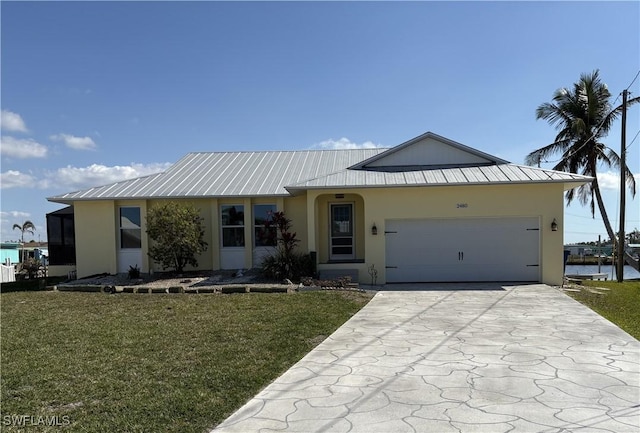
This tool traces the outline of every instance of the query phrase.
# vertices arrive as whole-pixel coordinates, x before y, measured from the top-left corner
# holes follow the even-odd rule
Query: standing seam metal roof
[[[95,200],[193,197],[239,197],[262,196],[290,196],[285,186],[312,178],[319,177],[339,171],[386,150],[379,148],[373,149],[285,151],[249,152],[209,152],[189,153],[164,172],[147,176],[51,197],[47,199],[55,202],[68,203],[78,200]]]
[[[475,185],[499,184],[548,183],[580,184],[591,181],[592,178],[581,175],[539,168],[535,168],[511,164],[502,164],[490,166],[451,168],[446,168],[405,172],[394,172],[359,170],[346,170],[352,174],[348,182],[340,182],[344,176],[342,171],[325,176],[301,182],[287,187],[289,191],[312,189],[345,188],[362,188],[378,186],[394,187],[409,186]]]
[[[591,181],[590,177],[575,174],[513,164],[496,159],[496,165],[406,168],[399,171],[384,171],[384,167],[373,170],[361,167],[361,161],[370,161],[388,150],[378,148],[374,149],[284,151],[250,152],[211,152],[189,153],[164,172],[130,180],[51,197],[47,200],[68,204],[80,200],[99,200],[168,198],[288,196],[297,191],[309,189],[460,185],[502,184],[511,183],[563,183],[571,187]]]

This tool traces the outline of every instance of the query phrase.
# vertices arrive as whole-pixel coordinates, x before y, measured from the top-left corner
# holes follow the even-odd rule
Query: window
[[[267,227],[267,222],[271,221],[272,216],[276,211],[276,206],[269,204],[258,204],[253,206],[254,224],[254,247],[271,247],[276,246],[277,233],[275,226]]]
[[[245,243],[244,234],[244,206],[240,205],[223,205],[221,208],[222,243],[222,247],[244,247]]]
[[[141,222],[140,207],[122,207],[120,210],[120,249],[137,249],[141,248]]]

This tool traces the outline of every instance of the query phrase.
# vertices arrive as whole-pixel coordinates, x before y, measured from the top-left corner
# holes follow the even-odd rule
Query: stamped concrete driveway
[[[640,432],[640,343],[614,325],[559,291],[546,285],[500,286],[441,286],[427,287],[432,290],[380,291],[370,303],[326,340],[214,430],[218,432],[615,432]]]

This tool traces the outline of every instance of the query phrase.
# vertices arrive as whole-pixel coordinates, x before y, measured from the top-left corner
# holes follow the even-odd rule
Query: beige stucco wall
[[[48,276],[53,277],[68,277],[70,273],[77,270],[76,265],[49,265],[47,268],[47,272]]]
[[[115,202],[111,201],[82,201],[74,203],[75,236],[76,242],[76,265],[78,278],[101,273],[115,274],[117,270],[116,254],[117,238]]]
[[[326,252],[328,248],[328,238],[322,226],[327,226],[322,217],[326,210],[325,204],[336,194],[346,193],[345,190],[326,190],[308,191],[307,196],[307,208],[317,208],[315,244],[317,248],[319,259],[319,269],[347,268],[358,269],[361,282],[369,281],[367,268],[373,264],[378,271],[378,283],[385,283],[385,221],[389,219],[453,218],[525,216],[536,216],[540,218],[541,226],[540,252],[541,258],[541,281],[550,284],[561,284],[563,273],[563,237],[562,233],[563,221],[563,184],[541,184],[537,185],[520,185],[408,188],[376,188],[348,190],[349,194],[356,194],[362,197],[364,201],[363,223],[364,227],[363,234],[366,252],[363,263],[356,263],[345,265],[326,264]],[[552,233],[550,226],[554,217],[561,228],[557,231]],[[378,236],[372,235],[370,228],[375,223],[378,230]],[[466,207],[457,206],[464,203]]]
[[[505,217],[510,216],[537,216],[541,221],[540,244],[541,282],[561,285],[563,272],[563,184],[540,184],[536,185],[521,185],[352,189],[316,190],[291,197],[219,199],[203,199],[186,201],[198,207],[204,220],[207,251],[198,258],[200,270],[220,269],[220,222],[219,209],[222,204],[243,204],[245,208],[245,238],[244,264],[246,268],[252,267],[252,226],[251,205],[258,203],[274,203],[293,221],[293,229],[300,240],[299,250],[318,252],[319,269],[358,269],[361,282],[369,282],[367,268],[374,264],[378,272],[378,283],[385,283],[385,221],[389,219]],[[79,277],[106,272],[115,274],[117,267],[117,222],[119,205],[139,205],[142,209],[143,271],[162,270],[147,259],[148,241],[146,234],[146,208],[162,202],[163,201],[96,201],[75,203],[77,266]],[[356,257],[361,263],[328,264],[328,229],[329,203],[350,202],[355,203],[356,243]],[[560,227],[557,232],[551,232],[550,223],[555,218]],[[372,235],[371,228],[375,222],[379,235]],[[335,194],[344,194],[344,198],[336,199]]]
[[[283,203],[283,209],[282,209],[287,217],[292,220],[292,231],[295,232],[297,237],[301,241],[298,245],[299,250],[305,252],[309,251],[308,237],[307,204],[306,194],[298,196],[284,198]]]

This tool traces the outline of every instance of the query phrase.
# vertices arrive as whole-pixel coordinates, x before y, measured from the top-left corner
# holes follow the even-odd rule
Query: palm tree
[[[561,153],[561,157],[553,169],[586,175],[593,177],[593,181],[578,188],[566,191],[566,200],[568,205],[577,197],[582,205],[590,205],[592,216],[595,216],[595,204],[597,204],[610,240],[616,240],[616,234],[613,230],[606,211],[598,182],[597,173],[598,165],[620,168],[620,158],[616,152],[605,145],[602,140],[608,133],[613,123],[622,112],[622,105],[613,108],[610,101],[611,95],[606,85],[600,81],[599,71],[596,70],[590,74],[582,74],[572,89],[562,88],[555,91],[552,102],[543,103],[536,109],[536,118],[546,120],[559,131],[554,142],[527,155],[525,162],[529,165],[537,164],[554,154]],[[634,197],[636,187],[634,177],[626,164],[624,169],[627,186]],[[627,101],[627,106],[640,102],[640,96]]]
[[[24,238],[25,232],[33,235],[36,229],[35,225],[29,220],[26,220],[22,225],[16,224],[13,225],[13,229],[17,229],[21,231],[21,241],[22,245],[21,254],[21,262],[24,262]]]

